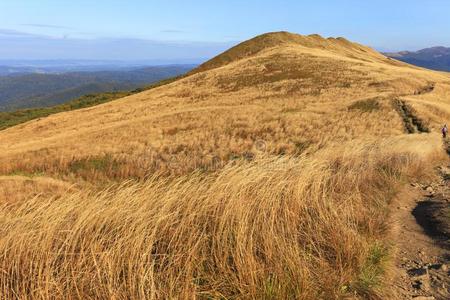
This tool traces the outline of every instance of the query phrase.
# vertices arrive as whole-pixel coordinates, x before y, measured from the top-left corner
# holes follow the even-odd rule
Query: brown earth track
[[[397,210],[393,215],[393,222],[397,225],[396,242],[398,249],[398,254],[395,262],[397,270],[396,277],[393,285],[394,297],[398,299],[430,299],[443,300],[450,299],[450,168],[442,165],[439,169],[439,179],[429,184],[423,184],[413,183],[411,188],[401,194],[397,202]]]

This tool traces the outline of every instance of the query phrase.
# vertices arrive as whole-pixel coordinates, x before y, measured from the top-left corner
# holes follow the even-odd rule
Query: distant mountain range
[[[133,61],[100,60],[4,60],[0,59],[0,76],[16,75],[33,73],[58,74],[72,72],[86,72],[109,71],[128,71],[153,66],[163,66],[188,65],[195,66],[202,61],[190,62],[186,61],[178,63],[169,63],[157,60]]]
[[[443,71],[450,71],[450,48],[442,47],[433,47],[424,49],[414,52],[408,51],[404,51],[393,53],[384,53],[385,55],[390,57],[407,63],[426,68],[431,69]]]
[[[165,79],[183,74],[191,70],[196,65],[170,65],[168,66],[156,66],[140,68],[124,68],[117,70],[112,70],[89,72],[78,72],[56,73],[51,72],[45,73],[36,73],[36,70],[25,71],[24,67],[12,67],[15,68],[22,68],[20,72],[11,72],[11,67],[9,67],[9,71],[7,76],[0,76],[0,111],[10,111],[18,109],[50,106],[60,104],[72,99],[88,94],[135,89]],[[0,66],[0,73],[2,69]]]

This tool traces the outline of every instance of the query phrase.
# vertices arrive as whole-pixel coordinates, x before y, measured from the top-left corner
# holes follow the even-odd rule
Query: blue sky
[[[290,0],[247,0],[208,1],[200,0],[185,1],[177,0],[162,1],[156,0],[91,0],[0,0],[0,59],[51,59],[101,59],[197,60],[207,58],[225,49],[235,43],[265,32],[283,30],[304,34],[318,33],[324,36],[341,36],[383,50],[413,50],[436,45],[450,46],[450,1],[442,0],[377,1],[333,0],[298,1]]]

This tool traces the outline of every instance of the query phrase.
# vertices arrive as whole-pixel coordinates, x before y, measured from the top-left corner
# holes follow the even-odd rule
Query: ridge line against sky
[[[450,10],[450,1],[438,0],[421,1],[417,0],[380,1],[332,0],[301,1],[287,0],[210,1],[202,0],[191,1],[99,0],[95,1],[81,0],[73,1],[39,0],[3,0],[0,4],[0,59],[97,59],[126,60],[157,59],[194,61],[211,57],[237,43],[262,33],[281,30],[304,34],[318,33],[324,36],[342,36],[350,40],[370,46],[381,51],[415,50],[433,46],[450,46],[448,31],[450,24],[447,14]]]

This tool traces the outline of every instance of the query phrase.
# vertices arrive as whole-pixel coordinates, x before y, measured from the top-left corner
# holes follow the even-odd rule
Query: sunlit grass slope
[[[235,299],[333,299],[351,295],[363,298],[380,295],[388,253],[382,241],[388,227],[386,223],[391,198],[395,194],[399,181],[426,175],[435,159],[439,158],[440,139],[436,134],[430,138],[425,136],[389,139],[380,144],[376,142],[354,142],[349,145],[320,151],[310,157],[284,158],[260,157],[251,162],[240,162],[230,165],[213,175],[197,174],[172,180],[153,177],[140,184],[126,183],[99,193],[85,191],[44,200],[40,198],[32,199],[17,206],[12,205],[1,207],[0,250],[2,254],[0,279],[2,298],[26,297],[52,299],[70,298],[87,299]]]
[[[7,299],[294,299],[390,298],[383,284],[388,277],[390,248],[385,239],[390,226],[387,222],[392,200],[402,183],[431,175],[434,164],[443,159],[442,140],[436,132],[450,114],[450,78],[448,74],[428,71],[389,59],[371,49],[345,40],[272,32],[243,43],[203,65],[186,77],[167,85],[97,106],[53,115],[0,131],[0,184],[6,187],[0,190],[0,297]],[[408,105],[408,112],[425,124],[431,133],[407,134],[403,116],[396,105],[399,99]]]
[[[8,129],[0,133],[0,171],[5,174],[19,170],[32,173],[36,171],[57,174],[71,170],[83,177],[100,177],[106,172],[109,178],[143,177],[161,171],[182,174],[200,168],[207,169],[211,159],[218,157],[222,162],[237,157],[252,157],[256,141],[264,141],[266,150],[272,154],[296,154],[321,147],[332,141],[344,142],[362,136],[379,137],[403,134],[403,123],[391,103],[396,95],[411,95],[431,81],[436,83],[436,92],[431,97],[442,103],[449,79],[447,75],[418,69],[386,58],[370,49],[339,39],[324,39],[318,36],[298,37],[304,44],[295,39],[291,41],[282,33],[265,35],[256,39],[260,42],[278,40],[254,54],[237,60],[232,60],[229,64],[192,75],[168,85],[96,107],[55,115]],[[352,105],[359,101],[377,101],[376,109],[368,111]],[[88,160],[103,161],[99,172]]]

